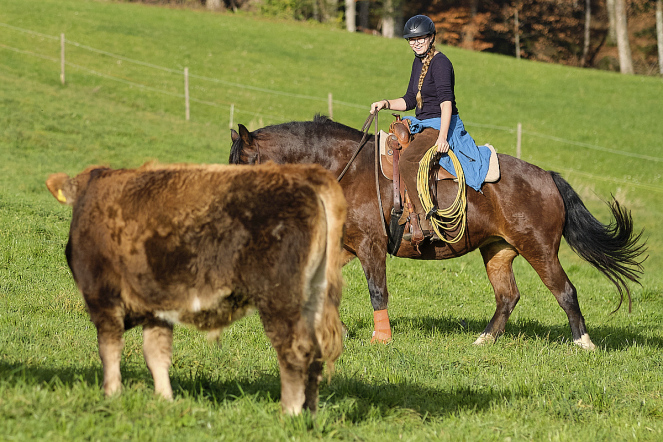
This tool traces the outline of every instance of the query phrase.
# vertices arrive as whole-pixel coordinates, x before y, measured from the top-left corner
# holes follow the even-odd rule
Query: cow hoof
[[[172,390],[168,389],[170,390],[164,391],[155,391],[155,395],[157,398],[171,402],[173,401],[173,395]]]
[[[111,397],[116,396],[120,394],[122,389],[121,384],[121,382],[105,382],[103,386],[104,393],[106,397]]]
[[[480,345],[491,344],[495,342],[495,338],[492,334],[482,333],[474,343],[474,345]]]
[[[380,343],[385,344],[390,342],[391,340],[391,334],[389,333],[384,332],[380,331],[374,331],[371,339],[371,343]]]
[[[591,351],[595,351],[596,347],[590,339],[588,334],[583,334],[580,339],[575,340],[574,343],[583,349]]]

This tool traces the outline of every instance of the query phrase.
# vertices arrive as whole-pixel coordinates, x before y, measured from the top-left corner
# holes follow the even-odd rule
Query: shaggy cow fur
[[[103,366],[105,394],[110,395],[121,389],[120,363],[124,331],[142,324],[145,359],[154,379],[156,392],[166,398],[173,398],[168,372],[171,363],[173,323],[191,324],[216,336],[223,328],[257,308],[266,333],[278,355],[281,378],[283,412],[298,415],[304,407],[316,411],[319,383],[325,361],[332,364],[342,351],[342,334],[338,311],[342,287],[341,266],[342,236],[347,207],[340,187],[328,172],[316,165],[265,165],[260,167],[209,165],[146,165],[136,170],[117,170],[92,166],[72,179],[63,173],[49,176],[46,187],[61,203],[74,206],[66,257],[98,334],[99,352]]]

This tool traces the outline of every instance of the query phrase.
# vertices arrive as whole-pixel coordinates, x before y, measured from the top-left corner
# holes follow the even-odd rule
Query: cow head
[[[58,173],[50,175],[46,181],[46,186],[51,193],[60,203],[73,206],[76,201],[89,182],[92,177],[104,170],[110,170],[110,168],[98,166],[91,166],[75,177],[71,178],[66,173]]]

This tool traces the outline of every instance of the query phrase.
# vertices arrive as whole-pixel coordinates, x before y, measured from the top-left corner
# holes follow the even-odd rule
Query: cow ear
[[[245,126],[241,124],[238,125],[239,130],[239,134],[243,141],[245,145],[251,145],[253,141],[253,138],[251,134]]]
[[[51,193],[60,203],[68,205],[73,205],[75,201],[77,185],[66,173],[57,173],[49,176],[46,182],[46,186]]]
[[[239,134],[234,129],[230,129],[231,133],[231,139],[234,144],[239,138]]]

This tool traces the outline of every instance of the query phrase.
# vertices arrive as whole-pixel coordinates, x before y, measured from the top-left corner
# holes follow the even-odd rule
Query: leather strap
[[[393,206],[396,211],[401,212],[403,208],[400,191],[401,187],[401,182],[399,170],[399,163],[400,149],[392,149],[393,155],[392,154],[393,159],[393,174],[392,178],[393,182]]]
[[[370,112],[362,128],[363,136],[359,143],[357,148],[343,170],[339,175],[337,179],[340,182],[354,160],[368,140],[369,129],[373,119],[377,116],[377,112],[374,114]],[[377,131],[375,141],[377,144]],[[377,118],[376,121],[377,124]]]
[[[379,172],[380,154],[378,140],[378,135],[379,131],[378,126],[378,112],[376,112],[374,116],[375,127],[374,140],[374,150],[375,154],[374,169],[375,181],[377,196],[379,211],[379,216],[382,222],[381,221],[384,236],[388,237],[387,229],[386,224],[386,220],[384,216],[384,212],[382,202],[379,181]]]

